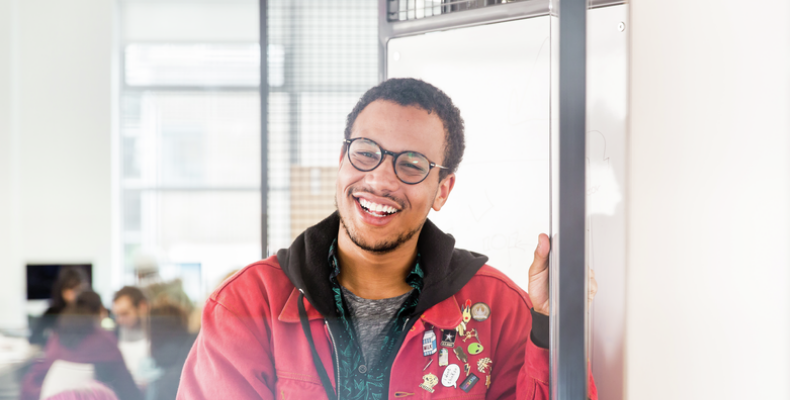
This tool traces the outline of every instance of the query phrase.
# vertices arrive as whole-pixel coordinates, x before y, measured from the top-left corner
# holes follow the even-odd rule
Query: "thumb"
[[[530,275],[541,271],[548,267],[548,256],[550,248],[550,244],[548,235],[541,233],[538,239],[538,244],[534,253],[534,259],[532,264],[530,268]]]

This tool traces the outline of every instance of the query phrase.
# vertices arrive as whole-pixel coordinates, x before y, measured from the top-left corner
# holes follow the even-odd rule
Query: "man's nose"
[[[395,173],[392,160],[391,155],[384,155],[384,158],[379,166],[373,170],[368,172],[366,176],[366,183],[376,190],[391,192],[396,191],[399,187],[400,182]]]

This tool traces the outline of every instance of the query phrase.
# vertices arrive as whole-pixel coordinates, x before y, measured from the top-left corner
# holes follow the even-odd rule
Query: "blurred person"
[[[146,396],[146,400],[172,400],[176,398],[182,370],[187,357],[195,339],[195,335],[188,332],[188,313],[178,304],[162,300],[153,305],[150,315],[150,325],[151,353],[156,365],[161,371],[161,375],[149,385],[148,392]]]
[[[300,234],[288,248],[248,266],[223,283],[206,301],[200,333],[182,373],[178,399],[247,398],[382,399],[398,397],[431,398],[549,399],[549,237],[541,233],[529,271],[528,292],[488,264],[486,256],[455,247],[455,240],[427,219],[430,211],[440,212],[450,197],[464,150],[464,124],[458,109],[446,94],[434,86],[416,79],[390,79],[367,91],[348,115],[342,145],[338,143],[338,172],[335,190],[336,212]],[[592,400],[598,397],[591,374],[588,393]],[[591,273],[589,298],[594,297],[596,285]]]
[[[93,379],[112,389],[116,396],[122,400],[142,400],[142,393],[135,384],[118,348],[114,334],[100,327],[100,322],[108,312],[103,306],[99,295],[92,291],[84,291],[78,295],[73,304],[68,305],[59,318],[55,329],[46,345],[44,359],[33,365],[23,379],[21,400],[38,400],[42,393],[42,386],[45,382],[56,387],[62,386],[71,389],[76,383],[63,380],[72,379],[68,373],[57,377],[59,370],[53,366],[60,365],[71,365],[86,366],[93,371],[88,381],[83,384],[89,388]]]
[[[178,304],[184,308],[189,314],[194,310],[194,304],[184,290],[182,281],[179,279],[175,279],[167,281],[161,277],[159,269],[159,264],[154,256],[146,253],[140,253],[135,256],[134,263],[139,286],[143,291],[151,304],[165,301]]]
[[[146,339],[146,329],[149,307],[147,298],[141,289],[131,286],[125,286],[114,294],[112,309],[115,319],[119,327],[119,341],[134,341]]]
[[[33,325],[29,339],[29,343],[43,346],[46,342],[57,321],[58,317],[68,305],[73,303],[81,291],[85,290],[89,285],[87,276],[82,269],[70,267],[67,267],[60,270],[57,280],[53,283],[50,305],[44,313]]]
[[[125,286],[114,294],[112,308],[118,328],[118,345],[127,366],[138,386],[144,387],[149,381],[155,379],[158,373],[150,357],[150,341],[148,335],[149,302],[141,289],[131,286]]]

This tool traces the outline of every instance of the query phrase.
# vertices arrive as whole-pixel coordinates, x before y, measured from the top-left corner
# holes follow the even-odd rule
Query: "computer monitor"
[[[83,270],[88,280],[88,282],[92,287],[92,264],[80,264],[51,263],[47,264],[27,264],[26,269],[27,295],[27,300],[43,300],[52,298],[52,288],[58,277],[61,270],[65,268],[77,268]]]

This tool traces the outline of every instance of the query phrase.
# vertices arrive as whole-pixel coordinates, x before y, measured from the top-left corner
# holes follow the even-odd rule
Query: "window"
[[[122,22],[120,116],[122,232],[125,284],[135,283],[135,263],[139,258],[155,259],[163,278],[180,278],[193,301],[201,301],[229,271],[243,267],[261,257],[260,198],[260,47],[258,42],[257,1],[203,1],[199,2],[126,0],[120,6]]]

